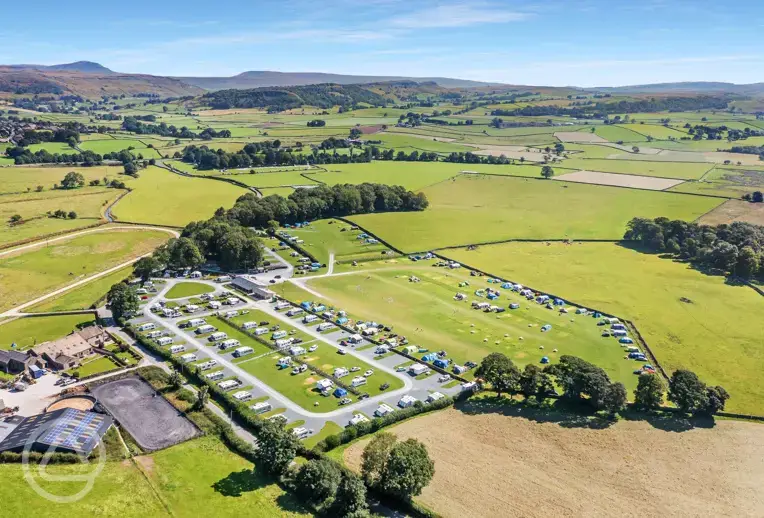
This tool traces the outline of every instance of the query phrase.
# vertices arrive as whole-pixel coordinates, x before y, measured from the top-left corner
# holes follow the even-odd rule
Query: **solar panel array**
[[[91,442],[96,441],[101,437],[99,431],[104,421],[104,416],[92,413],[69,408],[45,432],[37,441],[51,446],[80,451],[87,450],[86,446]]]

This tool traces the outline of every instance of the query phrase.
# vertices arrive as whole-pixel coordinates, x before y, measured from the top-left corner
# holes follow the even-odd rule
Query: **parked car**
[[[344,398],[339,401],[340,406],[341,405],[346,405],[352,402],[350,398]]]
[[[438,378],[438,382],[442,383],[450,380],[451,378],[451,376],[447,374],[446,374],[444,375],[443,375]]]
[[[404,372],[409,368],[405,366],[404,366],[400,366],[396,368],[396,372]]]
[[[318,349],[318,345],[312,345],[308,350],[309,352],[313,352],[317,350]]]
[[[355,366],[350,369],[350,372],[356,372],[361,370],[360,367]]]
[[[342,355],[346,355],[347,353],[347,351],[343,349],[338,349],[338,354]]]
[[[368,377],[374,374],[374,371],[372,369],[368,369],[370,370],[365,371],[363,375],[364,377]]]
[[[267,321],[261,321],[260,323],[259,321],[259,326],[268,326],[269,324],[269,322]]]
[[[390,386],[390,384],[388,383],[384,383],[380,386],[380,390],[383,391],[389,388]]]

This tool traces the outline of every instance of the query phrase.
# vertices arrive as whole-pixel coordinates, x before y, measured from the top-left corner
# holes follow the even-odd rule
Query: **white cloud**
[[[508,10],[501,7],[483,3],[467,3],[444,4],[395,17],[391,21],[393,26],[412,29],[421,28],[438,28],[461,27],[482,24],[489,24],[515,22],[527,19],[531,14]]]

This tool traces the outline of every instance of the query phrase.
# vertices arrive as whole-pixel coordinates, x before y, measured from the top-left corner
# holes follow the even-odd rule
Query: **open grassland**
[[[78,315],[63,315],[36,317],[27,317],[10,320],[0,324],[0,349],[5,350],[11,349],[11,344],[16,343],[18,349],[22,350],[44,342],[57,339],[67,335],[83,324],[93,322],[93,315],[85,314]]]
[[[206,436],[145,456],[123,461],[111,460],[106,463],[103,471],[95,480],[94,489],[81,500],[69,505],[68,509],[80,516],[154,517],[158,516],[195,517],[202,510],[217,517],[235,518],[246,515],[257,518],[310,516],[292,496],[257,472],[253,465],[229,450],[215,436]],[[56,517],[61,515],[60,504],[54,504],[38,495],[25,480],[20,464],[0,464],[0,474],[4,482],[0,489],[4,510],[16,517],[31,511],[37,516]],[[42,486],[56,495],[77,494],[85,482],[42,482]],[[46,468],[47,473],[55,475],[69,475],[92,472],[93,466],[54,465]]]
[[[328,264],[330,253],[334,254],[336,260],[341,260],[345,257],[361,254],[370,254],[375,253],[380,256],[382,251],[388,248],[380,243],[368,244],[365,239],[359,239],[360,230],[351,230],[352,226],[337,220],[328,219],[312,222],[309,227],[302,229],[288,229],[289,234],[305,241],[299,246],[312,254],[323,264]]]
[[[424,212],[408,213],[390,213],[352,216],[351,220],[406,252],[468,244],[513,239],[621,239],[627,222],[634,216],[649,217],[665,216],[674,219],[693,220],[721,203],[721,199],[706,198],[610,187],[508,177],[504,178],[470,175],[465,175],[424,189],[431,205]]]
[[[288,186],[311,185],[317,185],[312,179],[312,174],[307,174],[303,176],[304,171],[297,171],[269,172],[263,172],[254,174],[250,174],[242,171],[243,174],[230,175],[226,177],[250,186],[259,187],[273,187]]]
[[[645,136],[649,136],[655,139],[664,140],[668,140],[669,138],[680,139],[683,137],[687,137],[688,135],[685,131],[661,125],[649,124],[623,124],[616,127],[622,127],[628,131],[629,130]]]
[[[273,195],[277,195],[286,198],[296,190],[291,187],[277,187],[275,188],[257,188],[263,195],[265,197]]]
[[[624,351],[614,338],[602,338],[595,319],[574,314],[573,307],[567,315],[547,308],[502,288],[501,295],[495,302],[475,295],[476,290],[500,286],[488,283],[485,277],[471,277],[466,271],[435,268],[428,262],[423,266],[407,264],[379,270],[373,267],[355,274],[321,278],[307,281],[307,286],[324,295],[326,302],[351,312],[354,317],[383,323],[399,334],[407,337],[410,343],[432,351],[446,350],[450,359],[461,366],[468,360],[479,363],[482,358],[493,352],[501,352],[521,366],[531,363],[538,364],[544,355],[553,363],[562,355],[569,354],[581,357],[602,367],[614,378],[633,388],[637,383],[632,371],[639,365],[624,359]],[[470,301],[487,302],[506,308],[504,313],[488,313],[472,309]],[[467,300],[458,302],[452,298],[459,292],[468,295]],[[510,303],[520,303],[520,309],[507,309]],[[547,323],[553,328],[545,333],[540,330]],[[419,282],[410,282],[412,276],[418,277]],[[468,286],[459,286],[467,280]]]
[[[619,125],[605,125],[597,127],[593,135],[597,135],[611,142],[617,142],[621,141],[625,143],[635,143],[644,142],[647,140],[644,134],[637,133]]]
[[[89,309],[95,302],[104,298],[112,286],[130,277],[132,273],[132,265],[124,268],[85,284],[82,286],[66,292],[56,297],[53,297],[29,308],[27,311],[32,312],[67,311],[68,310]]]
[[[456,260],[569,299],[634,321],[660,362],[668,372],[681,367],[691,369],[707,382],[724,386],[732,396],[726,408],[734,412],[764,414],[764,387],[759,381],[764,362],[764,350],[760,347],[763,328],[760,316],[764,310],[764,299],[749,287],[727,285],[722,277],[704,275],[683,264],[609,243],[544,244],[540,243],[512,243],[481,247],[476,251],[452,250],[447,254]]]
[[[420,190],[426,186],[434,184],[456,175],[465,168],[466,164],[396,162],[384,161],[376,161],[368,164],[331,164],[324,166],[328,172],[318,173],[310,176],[316,181],[331,185],[342,184],[378,183],[392,185],[400,185],[411,190]]]
[[[0,245],[4,245],[64,231],[70,231],[97,223],[101,218],[106,206],[118,198],[125,191],[99,188],[89,188],[71,192],[33,193],[29,194],[0,196]],[[77,219],[52,218],[48,216],[47,212],[55,212],[56,210],[75,211]],[[9,219],[15,215],[21,215],[22,223],[11,225]]]
[[[380,147],[397,149],[408,148],[412,148],[421,151],[442,153],[474,151],[474,147],[462,145],[449,139],[445,139],[439,140],[438,137],[431,137],[423,135],[392,133],[378,133],[366,137],[368,140],[381,141]]]
[[[155,149],[149,148],[141,140],[133,139],[105,139],[101,140],[90,140],[82,143],[78,146],[84,150],[88,150],[102,155],[107,153],[118,152],[124,150],[129,150],[136,156],[141,155],[144,159],[155,158],[161,158]]]
[[[563,167],[604,172],[683,179],[697,179],[712,168],[712,164],[704,163],[682,162],[652,162],[645,160],[618,160],[596,159],[578,159],[574,158],[564,161]]]
[[[79,152],[68,145],[68,144],[60,142],[43,142],[45,143],[32,144],[26,147],[31,153],[35,153],[39,151],[44,150],[52,154],[71,154]]]
[[[160,231],[132,230],[106,230],[74,237],[68,240],[58,241],[49,245],[6,255],[0,258],[0,310],[5,310],[76,281],[149,252],[168,239],[168,234]]]
[[[759,515],[764,513],[758,482],[764,474],[764,463],[756,448],[764,438],[764,428],[759,424],[720,420],[712,429],[698,428],[682,432],[656,428],[645,421],[621,421],[605,429],[578,424],[580,417],[557,412],[515,408],[472,399],[457,409],[449,409],[406,421],[389,429],[402,440],[412,437],[424,442],[435,465],[435,477],[417,500],[444,517],[481,516],[598,516],[631,515],[636,509],[641,516]],[[353,469],[360,470],[362,450],[371,439],[367,438],[353,444],[345,450],[344,460]]]
[[[124,168],[111,166],[77,167],[25,167],[0,168],[0,194],[11,193],[20,193],[36,190],[38,186],[42,186],[45,192],[51,190],[54,184],[59,184],[68,172],[74,171],[83,175],[87,184],[92,180],[111,180],[116,178],[128,184],[131,177],[119,174]],[[67,191],[70,195],[73,191]]]
[[[194,282],[179,282],[172,287],[166,294],[165,297],[169,299],[177,299],[186,298],[216,291],[214,287],[206,284]]]
[[[212,216],[218,207],[230,208],[237,198],[248,191],[227,183],[215,180],[186,178],[157,167],[150,166],[140,172],[140,177],[131,184],[133,191],[117,203],[113,211],[116,218],[126,221],[175,226],[183,226],[192,221],[206,219]]]

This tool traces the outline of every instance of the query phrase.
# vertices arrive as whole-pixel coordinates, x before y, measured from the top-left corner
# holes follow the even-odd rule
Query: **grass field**
[[[678,162],[665,162],[642,160],[619,160],[597,159],[578,159],[574,158],[566,160],[563,164],[564,167],[605,172],[683,179],[698,179],[714,166],[708,163]]]
[[[367,244],[364,239],[358,239],[359,230],[351,231],[351,226],[338,220],[329,219],[312,222],[307,229],[290,229],[286,232],[305,241],[299,246],[313,255],[323,264],[328,263],[330,253],[334,253],[336,261],[342,260],[347,256],[375,253],[381,255],[382,250],[387,250],[387,247],[381,244]]]
[[[317,181],[331,185],[348,183],[357,184],[368,182],[379,183],[391,185],[401,185],[410,190],[419,190],[426,186],[434,184],[456,175],[465,168],[464,164],[434,163],[420,163],[376,161],[368,164],[333,164],[324,166],[328,172],[315,174],[311,176]]]
[[[118,152],[124,150],[130,150],[136,156],[141,155],[144,159],[157,158],[161,158],[156,150],[149,148],[142,142],[136,139],[105,139],[101,140],[90,140],[82,143],[78,146],[84,150],[88,150],[102,155],[107,153]]]
[[[159,231],[106,230],[88,234],[21,252],[0,257],[0,310],[8,309],[31,299],[148,252],[167,240],[168,234]]]
[[[477,289],[499,286],[487,283],[486,278],[472,277],[465,271],[435,268],[428,261],[417,267],[406,260],[406,264],[379,270],[372,267],[356,274],[316,279],[308,282],[309,287],[322,294],[329,303],[352,312],[358,318],[373,320],[393,327],[395,332],[408,338],[410,343],[434,351],[444,349],[456,364],[463,365],[468,359],[477,363],[491,352],[502,352],[519,364],[538,363],[544,355],[554,362],[560,355],[569,354],[579,356],[605,368],[613,378],[622,381],[629,387],[635,387],[634,362],[624,360],[623,350],[614,339],[602,338],[596,320],[571,313],[564,314],[543,307],[507,290],[501,290],[502,296],[493,303],[507,308],[510,302],[518,302],[521,308],[497,314],[472,309],[469,301],[487,301],[473,294]],[[467,300],[460,302],[452,300],[457,291],[468,295]],[[543,333],[540,327],[551,323],[552,330]],[[410,283],[410,276],[416,276],[422,282]],[[460,287],[459,282],[468,281],[470,286]]]
[[[88,188],[77,192],[67,194],[57,191],[53,192],[0,196],[0,245],[18,242],[50,234],[73,230],[97,223],[101,218],[106,205],[117,199],[125,191],[99,188]],[[58,210],[73,211],[78,215],[76,219],[63,219],[49,217],[47,213]],[[10,226],[9,219],[15,215],[21,215],[23,223]]]
[[[27,309],[28,312],[35,312],[64,311],[69,310],[88,309],[97,301],[103,298],[112,286],[130,277],[132,273],[132,266],[127,267],[116,271],[110,274],[99,278],[84,285],[42,302]]]
[[[94,179],[102,180],[106,178],[110,180],[116,178],[127,183],[132,179],[128,176],[119,174],[124,168],[111,166],[77,167],[28,167],[23,167],[0,168],[0,194],[11,193],[20,193],[34,190],[41,185],[45,191],[51,190],[54,184],[59,184],[68,172],[73,171],[82,174],[87,183]],[[67,191],[68,194],[80,191]]]
[[[212,286],[206,284],[194,282],[180,282],[176,284],[166,293],[165,298],[172,299],[178,299],[191,297],[202,294],[214,292],[215,288]]]
[[[605,126],[597,127],[594,134],[602,137],[611,142],[617,142],[622,141],[625,143],[640,142],[644,142],[647,140],[645,135],[637,133],[619,125],[607,125]]]
[[[447,253],[456,260],[543,290],[552,290],[555,294],[633,320],[667,372],[682,367],[693,369],[705,382],[723,385],[732,396],[726,407],[731,412],[764,414],[764,386],[758,382],[764,363],[764,350],[760,347],[762,332],[761,322],[752,316],[764,312],[764,299],[750,288],[726,285],[722,277],[704,275],[682,264],[608,243],[584,243],[571,244],[513,243],[481,247],[477,251],[453,250]],[[690,299],[691,303],[681,302],[682,298]]]
[[[764,190],[764,170],[754,167],[742,167],[738,168],[716,167],[703,177],[702,181],[696,182],[687,182],[670,189],[676,192],[685,192],[733,197],[738,198],[747,193]]]
[[[224,182],[214,180],[186,178],[157,167],[150,167],[140,172],[140,177],[131,184],[133,191],[117,203],[113,210],[115,217],[125,221],[175,226],[183,226],[192,221],[206,219],[212,216],[218,207],[230,208],[239,196],[246,194],[246,190]]]
[[[84,499],[69,505],[68,509],[79,516],[153,517],[158,516],[194,517],[199,515],[201,509],[220,517],[233,518],[245,515],[257,518],[310,516],[292,496],[258,473],[252,464],[230,451],[215,436],[206,436],[145,456],[140,456],[132,460],[107,462],[103,471],[96,479],[93,489]],[[28,512],[34,512],[36,516],[57,517],[62,513],[60,507],[37,495],[24,479],[20,464],[2,464],[0,474],[4,481],[0,489],[5,511],[17,517]],[[63,495],[77,493],[83,486],[83,482],[47,482],[42,485],[53,493]],[[89,472],[93,467],[58,465],[47,467],[47,473],[63,475]]]
[[[9,350],[12,343],[16,343],[18,348],[22,350],[43,342],[53,340],[69,334],[82,324],[93,322],[93,315],[63,315],[21,318],[0,323],[0,349]]]
[[[79,372],[81,377],[104,373],[119,368],[120,366],[108,357],[104,356],[98,356],[93,359],[86,361],[82,365],[71,370],[71,372]]]
[[[665,216],[674,219],[692,220],[718,205],[722,200],[602,186],[524,179],[510,177],[462,176],[457,179],[440,183],[424,190],[430,202],[429,208],[422,212],[410,213],[391,213],[354,216],[350,219],[393,245],[406,251],[421,251],[448,246],[512,239],[621,239],[627,222],[634,216],[651,217]]]

